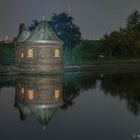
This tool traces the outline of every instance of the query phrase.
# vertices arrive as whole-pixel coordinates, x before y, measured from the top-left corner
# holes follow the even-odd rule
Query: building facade
[[[17,41],[16,52],[16,62],[17,60],[16,68],[19,72],[23,73],[27,73],[31,74],[36,73],[40,74],[45,73],[63,73],[64,70],[63,65],[62,59],[63,47],[63,43],[58,37],[48,24],[47,21],[41,21],[37,27],[31,32],[27,31],[23,31],[21,35],[19,37]]]

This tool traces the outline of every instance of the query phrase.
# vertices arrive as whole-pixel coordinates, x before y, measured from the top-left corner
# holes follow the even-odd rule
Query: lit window
[[[60,95],[60,90],[55,90],[55,94],[54,92],[55,96],[54,94],[55,98],[55,99],[59,99]]]
[[[21,58],[25,57],[24,56],[24,53],[21,53]]]
[[[22,86],[21,93],[24,94],[24,88]]]
[[[32,100],[34,97],[34,91],[32,90],[28,90],[28,99]]]
[[[54,57],[60,57],[60,53],[59,49],[55,49],[55,52]]]
[[[33,57],[33,49],[29,49],[28,52],[28,57]]]

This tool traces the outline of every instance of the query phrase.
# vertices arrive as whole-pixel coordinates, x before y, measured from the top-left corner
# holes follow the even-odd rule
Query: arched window
[[[55,99],[59,99],[60,95],[60,90],[55,90],[54,95]]]
[[[59,49],[55,49],[55,52],[54,57],[60,57],[60,50]]]
[[[28,52],[28,57],[33,57],[33,49],[29,49]]]
[[[32,100],[34,97],[34,91],[32,90],[28,90],[28,99]]]

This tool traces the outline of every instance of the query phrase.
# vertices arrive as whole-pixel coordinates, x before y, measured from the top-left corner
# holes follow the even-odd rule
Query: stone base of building
[[[60,69],[56,68],[42,69],[29,69],[19,68],[17,67],[15,68],[16,72],[23,74],[63,74],[64,72],[64,68],[58,68]]]

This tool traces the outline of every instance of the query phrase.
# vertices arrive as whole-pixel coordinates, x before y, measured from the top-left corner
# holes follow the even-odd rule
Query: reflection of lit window
[[[55,90],[55,94],[54,92],[55,96],[54,94],[55,98],[55,99],[59,99],[60,95],[60,90]]]
[[[24,87],[20,86],[20,96],[23,96],[24,94]]]
[[[21,93],[24,94],[24,88],[22,86]]]
[[[25,57],[24,56],[24,53],[21,53],[21,58]]]
[[[60,53],[59,49],[55,49],[55,52],[54,57],[60,57]]]
[[[34,97],[34,91],[32,90],[28,90],[28,99],[32,100]]]
[[[28,52],[28,57],[33,57],[33,49],[29,49]]]

